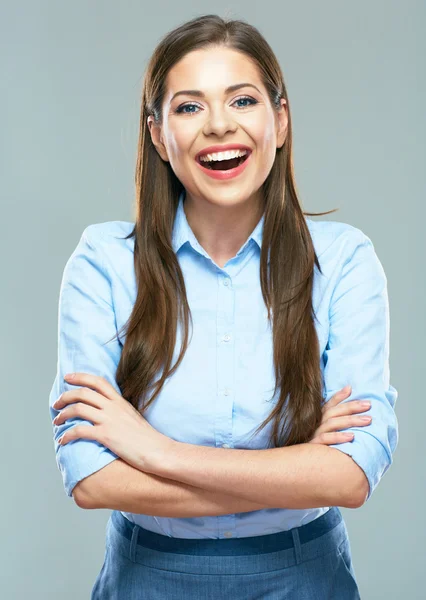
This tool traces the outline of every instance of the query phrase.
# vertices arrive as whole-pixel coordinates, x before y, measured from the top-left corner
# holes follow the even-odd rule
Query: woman
[[[144,598],[349,599],[359,598],[347,531],[339,506],[355,508],[366,502],[391,463],[398,438],[394,408],[397,392],[389,383],[388,302],[385,274],[370,239],[360,230],[342,222],[309,220],[299,204],[292,166],[292,130],[288,96],[277,59],[257,29],[241,21],[226,21],[215,15],[203,15],[171,31],[157,47],[148,66],[143,87],[136,180],[136,223],[108,222],[88,226],[65,268],[60,294],[58,371],[50,396],[50,413],[54,420],[56,456],[67,493],[83,508],[108,508],[113,511],[108,522],[104,563],[92,591],[92,599]],[[365,423],[361,414],[369,410],[371,415]]]

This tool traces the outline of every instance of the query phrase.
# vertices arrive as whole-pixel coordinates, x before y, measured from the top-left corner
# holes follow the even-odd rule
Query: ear
[[[277,114],[278,123],[277,136],[277,148],[281,148],[283,145],[287,136],[288,118],[287,101],[283,98],[280,99],[281,107]]]
[[[162,159],[167,162],[169,161],[166,147],[162,141],[162,134],[161,125],[156,124],[153,115],[149,115],[147,119],[147,123],[150,133],[152,141],[157,150],[157,151]]]

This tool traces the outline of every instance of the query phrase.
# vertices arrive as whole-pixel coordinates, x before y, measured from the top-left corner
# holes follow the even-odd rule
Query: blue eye
[[[184,109],[190,107],[194,106],[196,107],[199,105],[192,103],[188,103],[182,105],[178,107],[175,111],[176,114],[195,114],[197,113],[193,111],[189,112],[184,111]],[[241,108],[245,108],[250,105],[253,105],[257,104],[258,102],[256,100],[249,96],[243,96],[238,98],[233,102],[235,103],[241,101],[249,101],[249,105],[240,106],[238,107]]]

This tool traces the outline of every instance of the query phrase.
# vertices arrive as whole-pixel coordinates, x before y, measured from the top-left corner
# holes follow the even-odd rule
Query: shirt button
[[[231,337],[231,335],[227,334],[225,336],[224,334],[223,340],[226,342],[230,341]]]
[[[230,445],[229,445],[225,443],[225,444],[222,445],[223,448],[230,448]]]
[[[224,536],[228,538],[232,537],[233,534],[231,532],[227,531],[225,533],[224,531]]]
[[[224,391],[224,395],[226,396],[230,395],[231,391],[229,388],[225,388]]]
[[[223,283],[225,286],[229,286],[230,282],[231,281],[227,278],[226,277],[223,281]]]

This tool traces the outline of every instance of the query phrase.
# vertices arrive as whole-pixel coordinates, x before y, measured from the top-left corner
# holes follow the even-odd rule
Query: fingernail
[[[350,387],[352,386],[348,385],[346,386],[341,390],[345,393],[346,393],[352,388]]]

